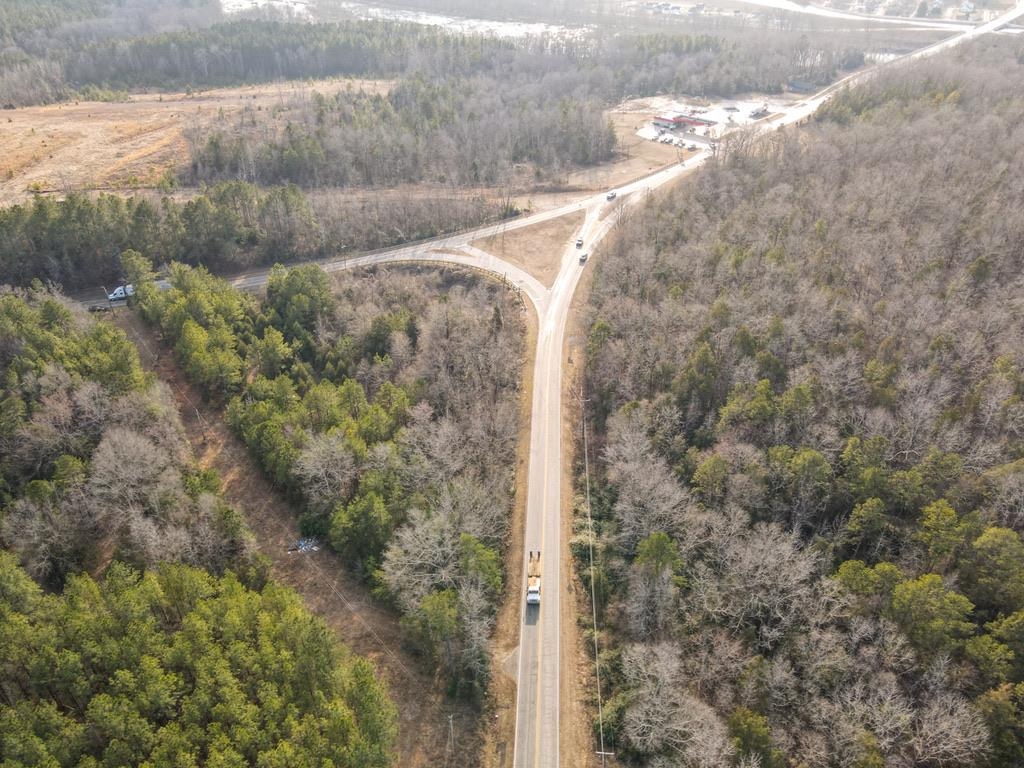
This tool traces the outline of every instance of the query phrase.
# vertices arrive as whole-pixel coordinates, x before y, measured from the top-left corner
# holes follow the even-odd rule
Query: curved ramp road
[[[586,217],[576,237],[582,237],[590,254],[616,223],[620,211],[642,202],[647,194],[711,157],[708,150],[689,158],[686,167],[676,164],[617,188],[618,197],[610,202],[603,193],[549,211],[419,243],[348,258],[331,259],[317,262],[328,272],[378,264],[411,262],[461,265],[490,272],[520,291],[537,310],[539,331],[534,368],[527,501],[523,562],[523,585],[513,768],[557,768],[559,764],[559,691],[562,600],[564,596],[560,543],[562,455],[561,444],[561,397],[564,338],[569,306],[583,270],[591,267],[579,263],[580,252],[569,242],[562,250],[558,275],[550,290],[519,267],[470,245],[478,239],[533,225],[582,210]],[[851,75],[802,102],[785,116],[758,124],[761,130],[775,129],[809,117],[838,90],[870,76],[881,67],[934,54],[996,30],[1024,14],[1023,1],[994,20],[893,61]],[[540,606],[526,606],[525,597],[528,551],[541,551],[542,593]],[[235,287],[251,290],[267,284],[269,269],[243,274],[230,281]]]

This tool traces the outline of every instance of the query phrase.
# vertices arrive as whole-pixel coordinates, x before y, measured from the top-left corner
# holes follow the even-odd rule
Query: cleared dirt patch
[[[584,211],[579,211],[533,226],[517,229],[472,242],[471,245],[501,258],[523,268],[547,287],[551,286],[557,276],[562,253],[584,221]]]
[[[0,116],[0,205],[21,202],[39,192],[64,193],[83,190],[121,190],[154,186],[169,172],[188,162],[188,131],[218,125],[228,129],[241,123],[247,114],[258,114],[262,123],[269,114],[276,121],[287,121],[292,105],[310,98],[313,92],[332,93],[349,88],[370,93],[386,93],[392,81],[373,80],[330,79],[313,82],[299,81],[210,90],[194,94],[134,94],[128,102],[74,102],[4,111]]]
[[[696,153],[644,139],[636,135],[636,131],[651,119],[653,112],[646,110],[626,111],[629,107],[624,106],[610,112],[608,116],[614,126],[619,143],[620,156],[615,162],[578,171],[568,175],[566,184],[594,191],[609,190],[670,164],[691,156]]]
[[[343,643],[357,653],[370,659],[387,685],[400,717],[396,765],[423,768],[446,765],[453,756],[467,766],[466,757],[479,755],[478,709],[450,701],[440,693],[441,685],[401,644],[398,616],[375,603],[366,586],[351,575],[337,555],[323,548],[316,553],[288,553],[288,548],[299,536],[295,512],[285,497],[267,481],[246,448],[225,425],[218,410],[206,405],[197,389],[191,386],[152,330],[132,311],[118,310],[113,319],[138,346],[143,365],[171,387],[191,445],[202,466],[215,468],[221,475],[225,499],[243,514],[261,552],[271,560],[273,577],[297,591],[306,605],[333,629]],[[454,734],[454,744],[449,744],[449,733]]]

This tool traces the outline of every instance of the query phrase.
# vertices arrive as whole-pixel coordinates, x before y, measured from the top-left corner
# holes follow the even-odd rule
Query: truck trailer
[[[540,551],[534,552],[530,550],[528,564],[526,601],[528,605],[540,605],[541,581]]]

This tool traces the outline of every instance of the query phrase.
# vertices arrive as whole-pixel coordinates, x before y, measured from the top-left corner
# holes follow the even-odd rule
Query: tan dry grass
[[[557,276],[562,252],[583,223],[584,213],[580,211],[539,224],[476,240],[471,245],[523,268],[547,287],[551,286]]]

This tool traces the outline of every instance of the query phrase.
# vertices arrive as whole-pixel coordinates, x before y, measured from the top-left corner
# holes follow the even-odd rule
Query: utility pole
[[[448,714],[449,724],[449,732],[448,741],[446,747],[446,751],[445,764],[446,768],[450,768],[452,758],[454,751],[454,739],[453,714]]]
[[[599,642],[596,607],[595,567],[594,563],[593,544],[595,535],[591,511],[591,496],[589,474],[589,451],[586,414],[585,406],[590,400],[583,397],[583,391],[581,386],[580,394],[576,395],[581,407],[582,432],[584,453],[587,517],[588,515],[589,541],[590,588],[591,594],[594,647],[594,656],[599,728],[599,744],[600,748],[595,754],[601,758],[601,766],[605,768],[607,757],[613,757],[615,753],[606,751],[605,746],[603,727],[603,706],[601,686],[599,652]]]

